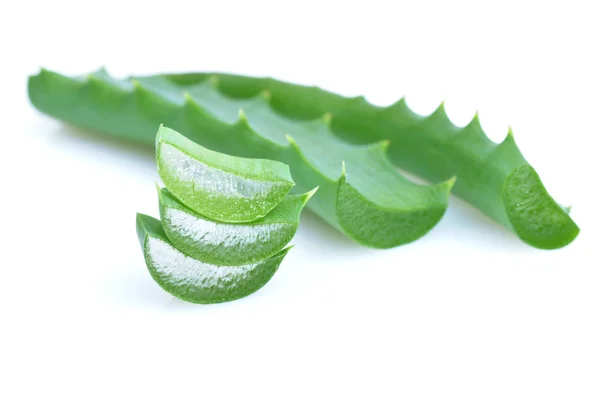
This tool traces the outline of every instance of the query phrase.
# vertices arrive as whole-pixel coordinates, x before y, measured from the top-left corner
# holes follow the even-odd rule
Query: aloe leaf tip
[[[516,234],[524,241],[534,247],[548,250],[561,248],[571,243],[578,235],[580,230],[576,223],[571,219],[567,210],[559,205],[548,193],[534,169],[527,164],[511,172],[507,178],[503,188],[502,198],[507,216]]]

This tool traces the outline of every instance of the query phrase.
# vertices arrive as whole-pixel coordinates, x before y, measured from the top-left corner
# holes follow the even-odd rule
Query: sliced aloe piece
[[[164,188],[159,188],[158,192],[161,221],[166,235],[176,248],[184,253],[196,259],[219,265],[241,265],[261,261],[275,254],[284,248],[291,240],[295,234],[298,227],[300,214],[306,203],[316,190],[297,195],[289,195],[278,205],[263,218],[249,223],[224,223],[212,220],[195,213],[180,202]]]
[[[200,261],[184,254],[172,245],[165,234],[160,221],[146,215],[137,213],[136,226],[138,236],[149,272],[155,281],[167,292],[183,300],[194,303],[209,304],[230,301],[245,297],[255,292],[264,286],[274,275],[290,247],[263,261],[239,266],[223,266]]]
[[[195,143],[172,129],[160,126],[156,138],[156,158],[159,175],[170,192],[185,205],[200,214],[214,220],[232,223],[249,222],[263,217],[279,203],[294,186],[288,166],[283,163],[273,160],[236,157],[209,150]]]

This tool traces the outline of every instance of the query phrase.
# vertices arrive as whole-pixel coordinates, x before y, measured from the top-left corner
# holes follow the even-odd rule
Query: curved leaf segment
[[[409,109],[403,99],[388,107],[378,107],[368,103],[363,97],[345,98],[315,87],[301,86],[266,78],[201,73],[165,75],[115,80],[102,70],[86,77],[71,78],[43,70],[29,81],[29,92],[32,103],[41,111],[79,126],[150,144],[157,124],[162,123],[180,130],[189,138],[212,149],[231,154],[276,159],[289,164],[298,189],[308,190],[317,185],[321,187],[308,206],[328,222],[360,243],[375,247],[390,247],[412,241],[423,235],[439,221],[447,205],[449,192],[456,177],[454,192],[515,233],[525,242],[538,248],[553,249],[567,245],[578,235],[579,229],[566,210],[554,201],[517,147],[512,132],[500,145],[490,141],[481,128],[477,116],[463,129],[450,123],[442,105],[429,116],[417,115]],[[396,174],[395,165],[438,184],[433,186],[418,186]]]

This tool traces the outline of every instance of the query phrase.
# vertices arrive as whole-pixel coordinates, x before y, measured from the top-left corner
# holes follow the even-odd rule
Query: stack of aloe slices
[[[294,185],[288,166],[278,161],[235,157],[211,151],[191,141],[172,129],[160,126],[156,138],[156,159],[159,175],[166,188],[157,187],[161,221],[142,214],[137,214],[137,231],[148,269],[153,278],[164,290],[185,301],[208,304],[234,300],[244,297],[260,289],[270,280],[291,247],[286,247],[296,233],[301,211],[316,189],[302,194],[288,194]]]

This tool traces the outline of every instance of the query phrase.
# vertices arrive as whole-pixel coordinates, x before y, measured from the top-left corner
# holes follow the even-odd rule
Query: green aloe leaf
[[[283,163],[271,160],[242,158],[211,151],[193,142],[172,129],[160,126],[156,136],[156,160],[159,175],[169,191],[189,208],[202,215],[211,219],[230,223],[253,221],[263,217],[279,203],[293,187],[294,183],[290,176],[289,167]]]
[[[155,281],[167,292],[183,300],[194,303],[209,304],[230,301],[242,298],[255,292],[264,286],[273,276],[290,248],[286,248],[273,256],[260,262],[237,266],[226,266],[212,264],[195,259],[186,255],[174,247],[165,234],[160,221],[146,215],[138,214],[136,220],[136,227],[138,236],[149,272]]]
[[[188,90],[211,79],[219,79],[219,89],[223,94],[240,100],[253,97],[267,90],[270,94],[270,105],[282,115],[298,120],[309,120],[328,111],[333,115],[332,130],[337,137],[351,143],[366,145],[382,140],[390,140],[391,145],[387,154],[393,164],[433,182],[440,182],[455,176],[457,180],[453,192],[474,205],[499,223],[512,230],[525,242],[537,248],[554,249],[567,245],[577,237],[579,229],[568,213],[568,209],[561,207],[548,193],[535,170],[527,161],[517,146],[511,130],[501,144],[493,143],[482,130],[477,113],[466,127],[458,127],[451,123],[442,105],[429,116],[421,116],[411,111],[403,98],[389,107],[378,107],[367,102],[364,97],[346,98],[323,90],[317,87],[302,86],[267,78],[258,78],[226,74],[193,73],[166,75],[167,79],[178,86],[180,90]]]
[[[222,93],[218,80],[183,76],[178,78],[161,75],[120,80],[112,78],[103,70],[84,77],[71,78],[45,70],[29,79],[29,95],[33,104],[41,111],[72,124],[99,132],[153,145],[157,125],[163,124],[177,130],[193,141],[209,149],[235,156],[277,160],[289,165],[295,185],[294,192],[306,192],[319,185],[319,190],[306,206],[339,230],[356,241],[371,247],[386,248],[414,241],[428,232],[441,218],[446,210],[450,191],[454,182],[452,178],[433,186],[424,186],[412,183],[399,174],[386,155],[389,141],[372,142],[367,145],[353,145],[342,140],[331,132],[331,115],[325,112],[307,121],[274,110],[269,92],[264,91],[249,99],[236,99]],[[289,92],[287,100],[294,103],[295,93]],[[299,103],[297,116],[302,116],[303,104]]]
[[[285,247],[291,240],[295,234],[298,227],[300,214],[306,203],[316,190],[297,195],[289,195],[263,218],[249,223],[225,223],[212,220],[196,213],[181,203],[164,188],[159,188],[158,192],[161,221],[166,235],[175,247],[189,256],[212,264],[225,265],[240,265],[258,262],[274,255]]]

